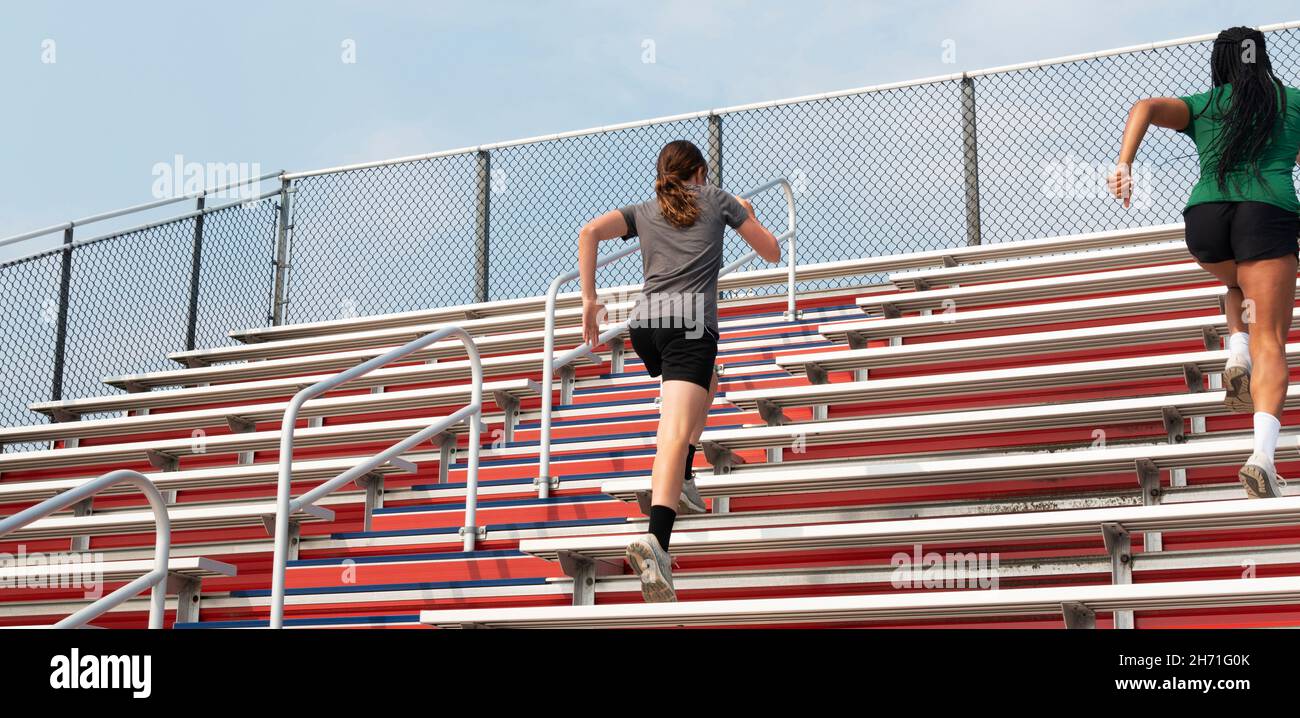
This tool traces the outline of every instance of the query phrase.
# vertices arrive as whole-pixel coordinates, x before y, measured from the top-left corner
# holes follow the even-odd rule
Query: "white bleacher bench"
[[[790,422],[783,412],[783,408],[816,405],[837,405],[990,392],[1064,387],[1141,379],[1182,378],[1187,392],[1205,391],[1204,376],[1213,373],[1222,373],[1228,352],[1220,350],[1166,355],[1044,365],[826,384],[725,392],[725,398],[740,408],[758,412],[767,423],[774,425]],[[1286,349],[1288,364],[1300,364],[1300,344],[1289,344]]]
[[[813,383],[827,383],[827,372],[852,370],[856,371],[885,366],[957,362],[990,357],[1001,357],[1012,351],[1022,354],[1089,349],[1144,344],[1200,341],[1207,351],[1220,350],[1226,330],[1226,320],[1221,314],[1148,322],[1139,321],[1082,328],[886,346],[813,352],[777,356],[774,361],[779,367],[797,375],[806,375]],[[1300,308],[1292,316],[1300,320]]]
[[[289,404],[288,400],[270,403],[237,405],[214,408],[89,420],[69,421],[0,429],[0,444],[30,442],[49,439],[66,439],[125,434],[161,430],[190,429],[226,425],[233,429],[245,428],[251,424],[281,419]],[[469,402],[472,387],[461,385],[396,391],[379,394],[331,396],[314,399],[304,404],[299,416],[311,418],[397,411],[444,406],[459,406]],[[519,379],[484,384],[484,395],[495,399],[504,411],[507,441],[513,432],[520,397],[528,394],[537,395],[541,385],[531,380]],[[188,395],[190,404],[202,389]],[[133,396],[146,396],[162,392],[150,392]],[[226,399],[235,397],[228,393]]]
[[[174,471],[151,472],[145,474],[164,495],[185,490],[250,486],[273,484],[278,476],[278,464],[270,462],[246,464]],[[0,482],[0,503],[16,503],[41,501],[85,483],[85,478],[66,479],[48,479]],[[296,482],[324,481],[334,477],[356,465],[358,459],[346,457],[295,461],[292,466],[291,479]],[[402,470],[387,464],[374,470],[375,476],[382,479],[382,475]],[[412,454],[404,457],[411,461],[437,459],[437,454]],[[98,495],[131,493],[130,487],[111,487]]]
[[[1012,259],[1028,255],[1063,253],[1085,257],[1093,250],[1182,240],[1183,224],[1177,223],[1142,228],[1115,230],[935,250],[798,265],[798,278],[802,281],[869,275],[917,268],[950,267]],[[364,328],[385,328],[421,324],[453,322],[535,311],[545,307],[546,297],[540,295],[408,312],[280,326],[254,328],[230,332],[228,336],[250,343],[341,333]],[[735,272],[719,277],[718,289],[722,291],[786,284],[789,271],[783,267]],[[596,289],[599,295],[605,301],[637,292],[641,284]],[[556,307],[561,309],[581,306],[581,293],[574,291],[557,294]]]
[[[1150,443],[1050,451],[985,452],[969,455],[884,459],[858,459],[846,461],[811,463],[805,466],[789,463],[742,465],[727,473],[697,473],[696,484],[702,497],[751,496],[855,490],[1007,480],[1046,479],[1068,476],[1133,473],[1147,505],[1161,502],[1160,472],[1197,467],[1241,465],[1253,451],[1253,438],[1249,437],[1195,439],[1177,444]],[[647,512],[651,480],[646,476],[607,480],[600,485],[600,491],[625,501],[640,501]],[[1300,434],[1284,433],[1278,438],[1278,461],[1290,460],[1300,448]]]
[[[1285,577],[1056,587],[873,594],[866,595],[616,604],[421,611],[421,623],[446,628],[502,627],[525,628],[609,628],[786,624],[827,624],[876,621],[1050,615],[1062,615],[1067,628],[1095,628],[1095,613],[1144,610],[1164,610],[1290,604],[1300,601],[1300,577]]]
[[[133,392],[139,392],[166,386],[195,386],[225,382],[243,382],[281,378],[301,378],[306,375],[329,376],[385,353],[394,347],[379,348],[346,352],[308,355],[243,363],[236,363],[179,369],[160,370],[137,374],[105,377],[104,384]],[[541,364],[542,353],[538,352],[503,354],[485,357],[484,362],[491,361],[494,374],[508,373],[515,366],[519,372],[536,371]],[[413,352],[411,357],[424,360],[426,364],[452,367],[468,365],[462,353],[458,356],[449,354],[445,357],[421,357],[419,352]],[[386,367],[377,372],[407,367],[399,365]]]
[[[371,351],[367,350],[366,356],[354,356],[353,352],[340,359],[337,355],[307,356],[288,359],[226,364],[185,369],[163,370],[104,378],[104,383],[127,391],[138,392],[164,386],[190,386],[202,384],[279,378],[289,384],[301,384],[303,380],[316,380],[336,374],[338,369],[349,368],[394,348],[384,347]],[[402,381],[432,381],[470,377],[469,360],[455,359],[423,364],[407,364],[380,368],[356,380],[373,386]],[[542,352],[504,354],[484,357],[481,362],[485,376],[540,371]],[[495,351],[523,350],[523,345],[503,341]],[[597,355],[586,352],[578,362],[602,363]],[[303,375],[322,371],[330,372],[309,377]],[[480,350],[486,353],[487,348],[480,346]]]
[[[729,429],[705,430],[700,440],[708,459],[718,473],[724,473],[742,460],[733,451],[744,449],[790,447],[798,445],[818,445],[929,437],[1145,422],[1162,423],[1170,443],[1185,441],[1184,419],[1225,414],[1223,390],[1198,393],[1041,405],[851,419]],[[1300,405],[1300,385],[1288,388],[1286,404],[1289,409]]]
[[[154,567],[153,560],[126,560],[118,561],[60,563],[26,566],[0,566],[0,586],[29,585],[36,584],[53,588],[68,586],[70,580],[92,577],[101,584],[128,581],[149,573]],[[209,577],[231,577],[237,574],[236,566],[204,557],[177,557],[168,559],[168,576],[165,589],[167,594],[177,596],[176,621],[195,621],[199,620],[203,579]],[[38,603],[67,603],[66,598]],[[24,602],[24,608],[30,609],[35,602]]]
[[[1189,284],[1207,284],[1216,280],[1193,261],[1177,264],[1038,278],[860,297],[855,302],[865,313],[893,318],[909,312],[954,309],[998,303],[1037,300],[1052,301],[1062,296],[1177,287]]]
[[[191,436],[145,441],[0,454],[0,474],[10,471],[74,467],[105,463],[147,460],[153,467],[165,471],[175,471],[179,457],[225,453],[243,453],[278,448],[281,431],[271,430],[196,437]],[[433,423],[429,416],[392,420],[330,425],[300,429],[295,432],[295,446],[315,446],[373,442],[403,439]],[[448,427],[436,439],[449,459],[453,451],[454,436],[468,430],[464,421]]]
[[[168,355],[170,359],[187,366],[204,366],[219,363],[258,360],[386,346],[391,347],[398,346],[448,326],[445,322],[428,324],[371,329],[340,333],[177,352]],[[545,324],[545,312],[519,313],[454,323],[476,338],[476,342],[488,343],[488,337],[540,329]],[[557,326],[574,326],[582,324],[582,308],[559,310],[555,313]],[[605,305],[612,323],[621,321],[633,305],[632,301]]]
[[[153,510],[125,510],[100,513],[49,516],[35,521],[6,535],[5,540],[31,540],[70,537],[73,551],[86,551],[85,539],[94,536],[152,533],[156,525]],[[273,527],[276,508],[274,502],[260,502],[196,506],[174,505],[168,508],[172,531],[255,527],[262,526],[269,530]],[[291,516],[291,534],[296,537],[300,523],[333,520],[334,511],[311,504],[300,509]],[[296,554],[297,540],[291,542],[292,551]]]
[[[868,339],[927,335],[1039,325],[1046,323],[1104,319],[1189,310],[1221,311],[1223,298],[1228,291],[1224,286],[1209,286],[1171,291],[1124,295],[1080,300],[1072,300],[964,311],[948,311],[932,314],[838,322],[818,325],[818,332],[831,341],[848,343],[852,348],[864,348]]]
[[[888,279],[897,289],[907,291],[923,291],[938,286],[949,286],[980,282],[1002,281],[1089,271],[1100,271],[1120,268],[1187,261],[1189,254],[1184,241],[1179,240],[1143,245],[1111,248],[1093,251],[1018,258],[1005,261],[906,271],[891,274]]]
[[[303,380],[317,380],[327,375],[305,377],[301,375],[324,370],[347,368],[384,353],[394,347],[385,346],[371,349],[167,370],[106,377],[105,384],[133,392],[142,392],[156,387],[193,385],[224,382],[242,382],[279,377],[296,385],[302,385]],[[486,356],[482,359],[485,376],[540,371],[543,354],[539,352],[520,354],[520,350],[541,348],[543,339],[542,331],[528,334],[496,335],[479,339],[477,343],[481,353],[510,352],[502,355]],[[356,380],[372,386],[388,381],[408,380],[413,372],[416,380],[430,381],[439,379],[464,378],[469,375],[469,363],[462,359],[423,366],[399,366],[380,369]],[[411,358],[429,358],[425,351],[433,351],[439,356],[464,356],[463,344],[456,342],[436,342],[427,350],[411,353]],[[720,325],[723,332],[773,324],[770,316],[723,321]],[[576,345],[581,341],[581,327],[556,330],[557,347]],[[615,372],[622,362],[616,357],[623,352],[622,337],[610,340],[609,362]],[[809,341],[808,338],[778,338],[767,340],[753,340],[752,346],[760,347]],[[852,317],[861,314],[855,310],[841,309],[815,312],[827,318]],[[577,363],[603,364],[606,360],[603,354],[588,351],[580,356]],[[35,411],[45,411],[47,406],[61,406],[57,402],[32,405]],[[572,365],[560,371],[572,370]]]
[[[174,353],[168,356],[192,370],[246,361],[245,366],[270,365],[257,367],[260,372],[281,371],[303,367],[306,359],[312,360],[307,365],[317,369],[350,366],[383,353],[408,340],[437,330],[441,324],[409,328],[401,327],[379,331],[368,331],[237,346]],[[545,332],[541,330],[476,336],[475,343],[482,353],[517,352],[523,349],[535,350],[544,346]],[[413,359],[435,359],[463,356],[465,348],[458,342],[439,342],[408,356]],[[742,330],[750,326],[773,324],[773,318],[760,316],[720,320],[721,331]],[[555,335],[559,348],[581,344],[581,326],[565,326],[556,329]],[[621,322],[632,304],[622,303],[610,306],[606,326]],[[839,316],[852,317],[861,313],[853,310],[816,310],[818,315],[834,318]],[[119,386],[126,382],[143,385],[140,377],[113,377],[109,382]],[[624,339],[621,334],[610,340],[611,350],[616,350]],[[211,372],[196,372],[188,376],[212,376]],[[163,373],[155,372],[148,376],[155,377]]]
[[[245,401],[291,395],[330,375],[317,375],[284,379],[234,382],[235,383],[100,396],[80,399],[32,403],[29,408],[59,421],[72,421],[85,414],[124,412],[144,413],[153,409]],[[391,368],[405,370],[398,373],[382,368],[348,383],[351,388],[369,388],[382,387],[384,381],[408,383],[425,380],[436,380],[468,369],[468,363],[457,362],[456,366],[432,365]],[[513,379],[484,383],[484,396],[503,399],[506,404],[535,392],[536,383],[526,379]],[[456,405],[467,402],[471,392],[469,385],[449,385],[430,389],[430,406]],[[378,373],[379,379],[370,379]]]
[[[1167,505],[1151,505],[868,522],[743,528],[676,532],[671,546],[673,557],[784,551],[804,551],[971,542],[1096,535],[1102,538],[1112,560],[1112,583],[1131,583],[1132,570],[1131,533],[1268,527],[1295,524],[1300,518],[1300,496],[1259,501],[1247,499]],[[594,600],[593,584],[598,575],[622,574],[625,548],[637,534],[607,534],[521,541],[520,551],[543,559],[560,562],[566,574],[573,578],[575,605],[589,605]]]

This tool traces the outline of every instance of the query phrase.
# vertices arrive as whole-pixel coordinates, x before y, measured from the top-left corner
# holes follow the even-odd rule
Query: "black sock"
[[[671,508],[657,504],[651,506],[649,532],[655,536],[664,550],[668,550],[671,533],[676,516],[676,511]]]
[[[693,461],[696,451],[696,447],[691,443],[688,447],[684,471],[684,476],[686,480],[691,480]]]

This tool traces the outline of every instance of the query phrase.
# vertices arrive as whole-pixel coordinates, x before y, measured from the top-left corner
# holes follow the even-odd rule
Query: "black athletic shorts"
[[[1214,263],[1233,260],[1239,262],[1298,254],[1297,237],[1300,233],[1300,217],[1284,209],[1268,203],[1244,201],[1240,202],[1213,202],[1194,205],[1184,211],[1185,239],[1189,252],[1201,263]]]
[[[692,382],[708,390],[711,383],[718,346],[718,338],[709,328],[689,330],[680,326],[670,327],[642,326],[633,323],[629,329],[632,346],[652,377],[662,376],[664,380],[682,380]]]

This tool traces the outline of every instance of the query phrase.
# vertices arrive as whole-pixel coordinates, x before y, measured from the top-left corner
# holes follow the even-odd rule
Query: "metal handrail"
[[[116,484],[129,483],[135,486],[146,496],[155,515],[155,552],[153,569],[55,624],[54,628],[78,628],[138,594],[148,587],[152,587],[148,625],[151,630],[163,628],[170,545],[170,519],[165,501],[161,493],[151,481],[141,473],[131,470],[122,469],[109,472],[0,521],[0,538],[37,520],[79,503]]]
[[[255,177],[251,177],[231,182],[212,188],[165,198],[97,214],[0,239],[0,246],[5,246],[78,227],[139,212],[147,211],[179,202],[204,198],[233,188],[251,184],[255,185],[267,180],[284,176],[284,171],[281,170]],[[199,212],[191,212],[177,217],[172,217],[142,226],[148,227],[163,223],[185,219]],[[250,200],[243,199],[223,206],[202,211],[211,212]],[[120,232],[115,232],[114,235],[138,230],[141,228],[133,228]],[[258,200],[270,195],[263,194]]]
[[[540,498],[549,498],[552,480],[550,469],[553,379],[556,370],[563,368],[579,357],[594,352],[594,347],[589,343],[584,343],[570,350],[557,359],[554,355],[555,314],[558,291],[562,285],[578,277],[581,270],[574,269],[556,277],[549,286],[546,301],[539,443],[539,468],[537,481]],[[791,320],[798,318],[796,303],[796,279],[797,263],[795,246],[796,216],[793,191],[788,179],[781,177],[744,192],[740,196],[747,199],[777,187],[781,188],[785,196],[787,207],[787,230],[776,238],[778,243],[787,242],[789,246],[787,292],[787,318]],[[724,276],[747,264],[758,256],[756,249],[751,251],[722,268],[718,276]],[[598,268],[639,250],[639,243],[598,259],[594,266]],[[630,323],[626,320],[608,329],[598,337],[597,346],[623,333]]]
[[[446,326],[304,389],[294,396],[285,412],[281,428],[276,516],[274,526],[274,551],[270,628],[282,628],[289,543],[289,518],[294,512],[312,504],[344,485],[364,477],[383,464],[399,462],[402,455],[463,420],[469,420],[469,451],[465,505],[465,525],[462,529],[464,551],[473,551],[478,533],[476,523],[478,474],[482,408],[483,376],[479,352],[472,336],[460,326]],[[472,375],[471,403],[347,470],[294,500],[290,497],[294,431],[299,411],[304,403],[330,390],[428,346],[452,334],[462,341],[470,360]]]

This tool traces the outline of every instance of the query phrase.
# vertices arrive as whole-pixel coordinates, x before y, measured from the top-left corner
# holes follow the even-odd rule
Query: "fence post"
[[[965,198],[966,238],[967,245],[981,245],[980,211],[976,125],[976,110],[973,78],[963,74],[961,82],[961,93]]]
[[[489,302],[489,236],[491,181],[491,165],[489,152],[480,150],[477,154],[477,199],[475,247],[476,302]]]
[[[72,267],[72,248],[74,232],[73,226],[70,224],[64,231],[61,272],[56,330],[56,339],[51,396],[52,401],[63,399],[63,391],[67,337],[68,309],[70,298],[70,286]]]
[[[272,324],[278,326],[285,322],[285,306],[287,302],[287,275],[290,264],[289,251],[289,234],[293,227],[291,221],[292,215],[290,206],[292,189],[290,180],[282,178],[281,183],[276,253],[273,262],[275,270],[272,305]]]
[[[200,195],[196,201],[196,209],[198,213],[195,220],[193,241],[188,314],[185,348],[192,351],[196,348],[196,337],[198,312],[203,235],[205,200],[205,195]]]
[[[720,115],[710,114],[708,118],[708,146],[709,182],[717,187],[722,187],[722,119]]]

